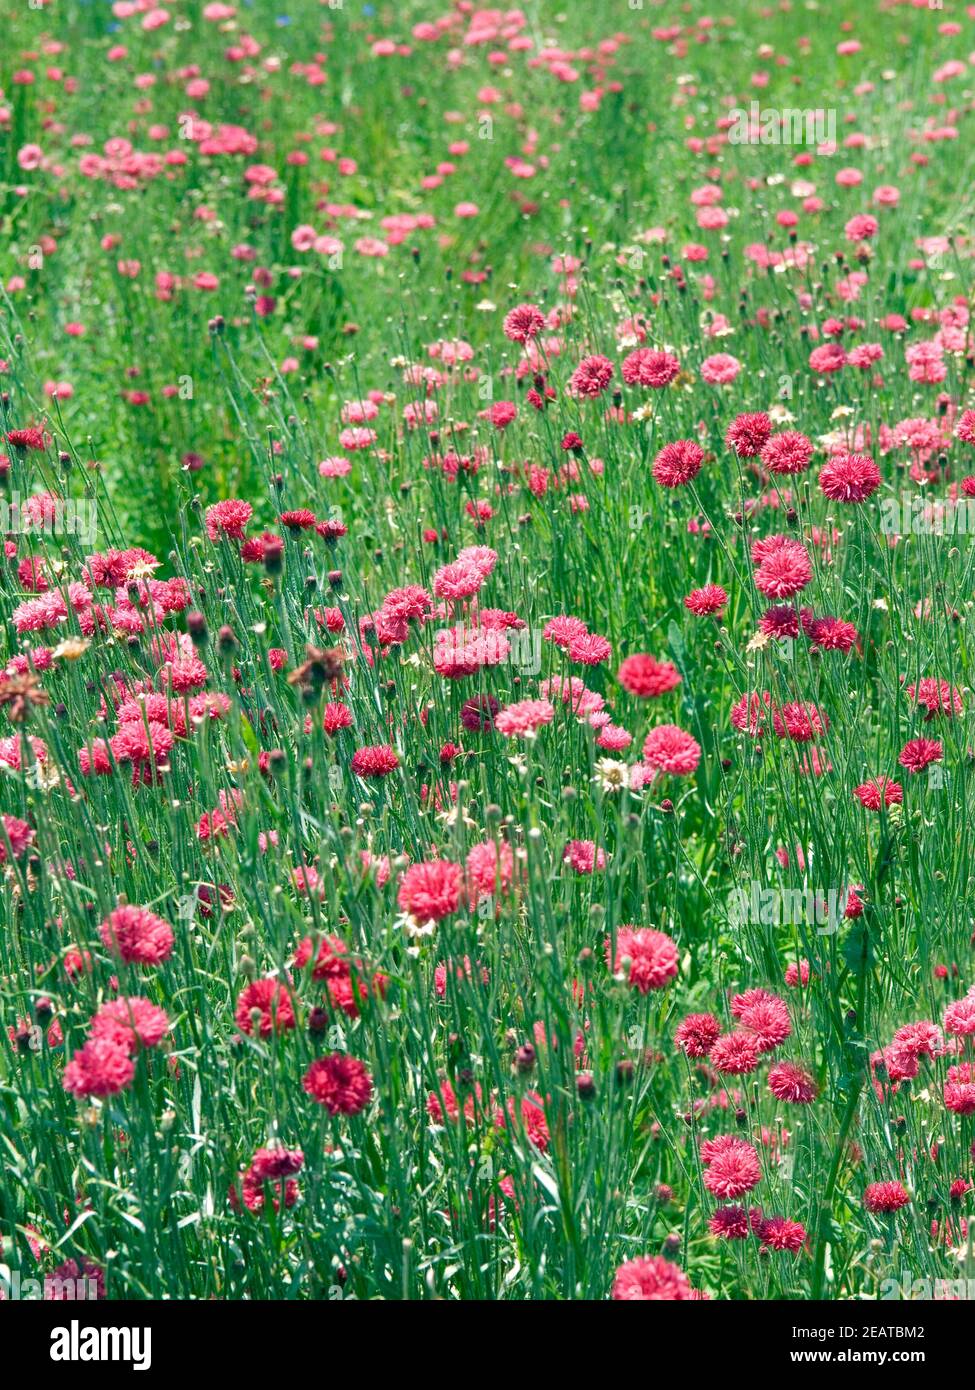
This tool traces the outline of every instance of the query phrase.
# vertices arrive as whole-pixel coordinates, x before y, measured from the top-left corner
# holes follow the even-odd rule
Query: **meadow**
[[[3,2],[0,65],[0,701],[0,1296],[33,1279],[49,1298],[423,1300],[862,1300],[972,1296],[975,1079],[975,741],[972,736],[975,483],[973,272],[975,5],[731,0],[481,9],[473,3],[189,3]]]

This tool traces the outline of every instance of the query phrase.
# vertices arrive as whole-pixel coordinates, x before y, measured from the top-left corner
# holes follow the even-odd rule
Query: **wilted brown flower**
[[[29,671],[24,673],[0,677],[0,707],[5,708],[10,719],[15,723],[25,722],[29,715],[31,706],[42,706],[50,704],[50,698],[42,687],[36,673]]]
[[[340,647],[320,649],[308,644],[306,648],[306,660],[288,675],[288,683],[298,685],[305,689],[319,691],[328,683],[334,682],[341,677],[346,658],[346,652]]]

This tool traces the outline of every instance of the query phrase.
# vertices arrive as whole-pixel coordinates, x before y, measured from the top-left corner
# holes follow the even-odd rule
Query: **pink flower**
[[[155,965],[164,962],[171,953],[175,936],[170,925],[147,908],[126,906],[115,909],[102,923],[99,930],[102,941],[106,948],[126,962]]]
[[[541,312],[535,305],[526,303],[514,307],[505,317],[503,327],[504,335],[514,342],[525,343],[538,336],[546,324]]]
[[[690,776],[696,771],[701,757],[701,748],[693,737],[675,725],[665,724],[652,729],[645,739],[643,747],[643,761],[651,770],[678,776]]]
[[[661,389],[671,383],[680,372],[680,362],[673,354],[646,348],[639,348],[629,354],[624,360],[621,367],[621,373],[625,384]]]
[[[706,1163],[704,1183],[708,1190],[723,1199],[732,1199],[740,1196],[754,1188],[761,1180],[761,1168],[757,1151],[750,1143],[728,1136],[730,1142],[723,1146]],[[702,1161],[705,1157],[705,1151],[702,1145]]]
[[[505,736],[529,738],[534,736],[541,727],[553,721],[555,711],[552,703],[547,699],[518,701],[501,709],[494,719],[495,728]]]
[[[733,383],[741,370],[741,363],[733,355],[721,353],[710,356],[702,362],[700,370],[702,379],[709,384],[722,385]]]
[[[7,861],[9,844],[9,851],[14,859],[19,859],[32,842],[34,837],[34,832],[27,823],[15,817],[4,814],[0,818],[2,822],[2,833],[0,833],[0,866]]]
[[[878,467],[871,457],[859,454],[841,454],[830,460],[820,472],[819,481],[821,491],[831,500],[843,503],[861,503],[880,487],[881,479]]]
[[[845,226],[845,234],[848,240],[854,243],[858,243],[870,239],[875,236],[879,228],[879,224],[876,218],[870,214],[861,213],[855,216],[848,221]]]
[[[141,1047],[152,1047],[158,1045],[169,1030],[170,1024],[165,1011],[144,998],[136,996],[109,1001],[102,1005],[90,1022],[92,1038],[107,1038],[134,1054]]]
[[[745,1075],[755,1070],[758,1064],[760,1048],[758,1039],[750,1033],[738,1031],[720,1036],[711,1049],[710,1060],[716,1071],[723,1074],[738,1075]]]
[[[92,1037],[73,1057],[64,1069],[63,1084],[65,1090],[80,1098],[91,1096],[103,1097],[117,1093],[130,1085],[135,1073],[135,1066],[127,1046],[110,1037]]]
[[[807,586],[812,580],[812,565],[808,554],[801,542],[782,536],[775,536],[752,546],[752,558],[758,566],[755,576],[756,587],[770,598],[781,599],[793,596]]]
[[[963,999],[949,1004],[944,1012],[943,1023],[945,1031],[953,1036],[966,1037],[975,1034],[975,995],[970,994]]]
[[[605,391],[613,375],[613,364],[609,359],[601,355],[593,355],[582,360],[573,372],[569,384],[571,391],[578,397],[595,398]]]
[[[603,849],[597,848],[594,841],[573,840],[568,842],[563,852],[563,861],[571,865],[579,874],[591,874],[597,870],[605,869],[606,862],[606,855]]]
[[[204,517],[208,535],[213,542],[222,538],[244,540],[244,530],[253,513],[253,508],[248,502],[233,499],[228,499],[208,507]]]
[[[796,1064],[783,1060],[769,1069],[768,1078],[769,1089],[778,1099],[795,1104],[805,1104],[814,1100],[818,1089],[810,1073]]]
[[[648,1256],[627,1261],[618,1268],[615,1275],[611,1296],[613,1301],[687,1301],[694,1295],[686,1275],[676,1266],[660,1256]]]
[[[720,1026],[718,1020],[710,1013],[687,1015],[678,1026],[675,1033],[675,1045],[689,1057],[696,1058],[706,1057],[720,1034]]]
[[[614,973],[627,969],[627,982],[642,994],[664,987],[678,973],[678,956],[676,944],[667,934],[651,928],[639,928],[627,925],[619,928],[616,935],[616,950],[614,956],[612,938],[607,937],[605,944],[607,964]],[[629,960],[628,970],[624,963]]]
[[[398,756],[393,748],[387,744],[357,748],[351,760],[351,770],[360,777],[371,779],[381,779],[396,770],[400,764]]]
[[[410,865],[403,874],[398,895],[398,906],[420,922],[439,921],[457,910],[460,904],[463,874],[460,866],[447,860],[432,860]]]

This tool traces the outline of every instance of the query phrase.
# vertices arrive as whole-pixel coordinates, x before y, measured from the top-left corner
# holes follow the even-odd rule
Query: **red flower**
[[[686,608],[697,616],[706,616],[712,614],[720,614],[728,603],[728,595],[724,589],[715,584],[710,584],[698,589],[694,590],[684,598],[684,604]]]
[[[301,1150],[289,1151],[282,1144],[270,1147],[258,1149],[254,1155],[249,1170],[258,1180],[265,1181],[276,1178],[291,1176],[299,1172],[303,1164],[303,1154]]]
[[[316,523],[316,517],[314,512],[308,509],[296,509],[281,514],[279,520],[290,532],[295,533],[312,528]]]
[[[355,1115],[365,1108],[372,1095],[372,1080],[364,1064],[357,1059],[343,1054],[332,1053],[318,1059],[311,1064],[303,1079],[303,1088],[314,1100],[325,1107],[331,1115]]]
[[[969,1115],[975,1113],[975,1068],[969,1062],[949,1067],[947,1077],[943,1087],[943,1096],[946,1108],[953,1113],[961,1115]]]
[[[717,1209],[710,1219],[708,1225],[710,1232],[714,1235],[724,1239],[747,1239],[752,1231],[751,1213],[742,1206],[725,1206]]]
[[[940,762],[943,756],[943,747],[941,741],[919,738],[908,742],[901,751],[898,758],[899,764],[913,774],[918,774],[926,767],[934,763]]]
[[[519,1102],[513,1097],[509,1098],[507,1105],[507,1120],[504,1112],[500,1108],[496,1112],[496,1121],[499,1128],[504,1129],[509,1121],[514,1130],[523,1132],[529,1141],[538,1151],[543,1153],[547,1150],[550,1140],[550,1136],[541,1099],[536,1093],[531,1092]]]
[[[866,809],[877,811],[884,807],[903,803],[903,790],[900,784],[885,777],[879,777],[858,786],[853,790],[853,794]]]
[[[754,1188],[761,1180],[761,1167],[756,1149],[749,1143],[726,1136],[730,1141],[708,1159],[705,1158],[705,1147],[702,1145],[702,1159],[706,1164],[704,1183],[708,1190],[723,1199],[735,1198]]]
[[[812,443],[804,434],[794,431],[787,431],[771,436],[761,451],[761,461],[772,474],[797,474],[803,472],[808,467],[812,457],[813,449]]]
[[[33,426],[12,430],[7,433],[6,438],[9,444],[18,449],[40,451],[46,449],[50,441],[50,436],[42,427]]]
[[[952,1035],[961,1037],[975,1035],[975,995],[969,994],[966,998],[949,1004],[943,1013],[943,1023],[946,1032]]]
[[[755,576],[756,587],[770,598],[779,599],[787,598],[799,592],[812,581],[812,565],[808,554],[802,543],[791,538],[782,536],[773,536],[752,546],[752,559],[758,566]]]
[[[771,1249],[793,1253],[798,1253],[806,1242],[807,1232],[801,1224],[787,1219],[781,1216],[773,1216],[762,1221],[756,1232],[764,1247]]]
[[[467,700],[462,707],[460,715],[462,725],[469,732],[485,733],[493,730],[493,718],[499,711],[501,707],[500,703],[495,697],[488,695],[480,695]]]
[[[759,630],[767,636],[778,639],[794,639],[798,637],[799,631],[799,616],[795,609],[784,605],[770,607],[761,616],[759,620]]]
[[[961,692],[947,681],[932,677],[922,678],[916,687],[912,683],[906,687],[907,696],[927,710],[925,721],[930,720],[940,713],[948,718],[964,713]]]
[[[235,1013],[235,1021],[243,1033],[250,1035],[256,1032],[265,1039],[273,1032],[280,1032],[295,1028],[295,1018],[290,994],[279,980],[267,978],[251,982],[239,993]],[[255,1024],[252,1015],[256,1011],[260,1016]]]
[[[880,487],[881,477],[877,465],[869,456],[858,454],[841,454],[829,461],[820,472],[819,481],[821,491],[831,500],[843,503],[861,503]]]
[[[295,1205],[299,1195],[299,1187],[293,1176],[303,1167],[304,1156],[301,1150],[288,1151],[282,1144],[257,1150],[241,1181],[241,1198],[247,1210],[256,1213],[264,1209],[266,1201],[265,1184],[274,1184],[272,1191],[278,1194],[272,1198],[272,1205],[276,1211],[280,1209],[282,1198],[285,1209]],[[237,1192],[233,1187],[230,1194],[231,1203],[236,1209],[238,1202]]]
[[[642,698],[654,698],[665,694],[681,683],[681,676],[674,665],[667,661],[658,661],[649,654],[638,653],[625,658],[622,662],[617,673],[617,680],[629,694]]]
[[[837,650],[847,653],[858,640],[857,630],[853,624],[833,617],[824,616],[814,620],[809,624],[807,632],[811,645],[822,650]]]
[[[729,448],[733,448],[739,457],[754,457],[759,454],[772,433],[772,423],[769,416],[764,412],[738,415],[726,432],[725,441]]]
[[[134,1054],[140,1047],[152,1047],[159,1044],[169,1029],[170,1023],[165,1011],[143,997],[130,997],[109,1001],[103,1004],[91,1020],[91,1034],[93,1038],[106,1038],[125,1048],[128,1052]]]
[[[674,488],[688,484],[699,473],[704,457],[704,450],[693,440],[683,439],[664,445],[655,458],[652,471],[655,480],[661,487]]]
[[[824,734],[829,729],[829,720],[826,714],[811,703],[790,703],[772,711],[774,731],[778,737],[790,739],[795,742],[807,742]]]
[[[394,749],[389,744],[384,745],[366,746],[356,750],[351,761],[352,771],[363,778],[380,778],[388,775],[400,767],[399,759]]]
[[[771,1050],[791,1035],[791,1025],[787,1007],[783,1000],[761,988],[756,988],[734,997],[731,1002],[731,1014],[740,1021],[742,1029],[754,1036],[762,1053]]]
[[[758,1063],[760,1049],[758,1038],[750,1033],[737,1031],[720,1036],[711,1049],[710,1060],[716,1071],[726,1074],[743,1075],[754,1071]]]
[[[116,762],[130,762],[136,765],[163,762],[173,747],[174,739],[173,733],[168,725],[150,720],[146,723],[136,720],[126,720],[109,742]]]
[[[910,1197],[902,1183],[898,1181],[884,1181],[868,1185],[864,1193],[864,1204],[869,1212],[881,1214],[893,1213],[910,1202]]]

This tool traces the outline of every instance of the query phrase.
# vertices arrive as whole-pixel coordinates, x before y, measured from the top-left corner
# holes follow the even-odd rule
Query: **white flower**
[[[593,781],[597,782],[603,792],[610,793],[616,793],[627,787],[629,780],[629,766],[624,762],[606,757],[602,757],[596,760]]]

